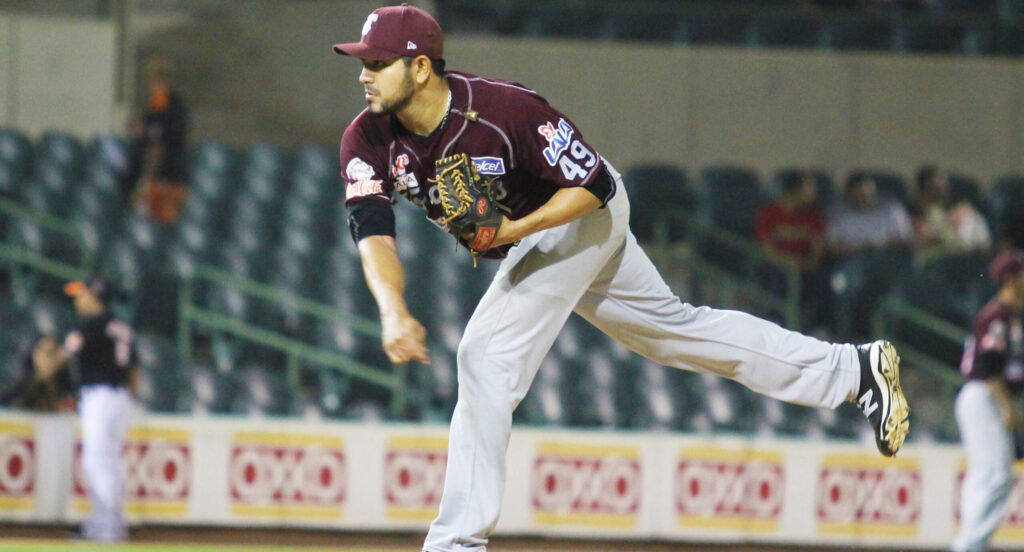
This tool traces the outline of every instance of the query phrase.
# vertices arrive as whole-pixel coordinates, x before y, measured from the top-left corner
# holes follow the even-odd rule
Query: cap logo
[[[377,13],[370,13],[363,25],[361,34],[365,37],[370,31],[373,23],[377,21],[379,17]]]
[[[407,50],[414,50],[418,47],[417,46],[414,42],[410,41],[408,41],[407,44]]]

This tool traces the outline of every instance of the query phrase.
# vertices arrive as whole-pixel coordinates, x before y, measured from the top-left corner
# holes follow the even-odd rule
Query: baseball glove
[[[504,219],[503,214],[494,198],[495,193],[490,183],[479,175],[475,165],[466,153],[462,153],[437,160],[435,178],[430,181],[437,184],[447,230],[476,256],[489,250]]]

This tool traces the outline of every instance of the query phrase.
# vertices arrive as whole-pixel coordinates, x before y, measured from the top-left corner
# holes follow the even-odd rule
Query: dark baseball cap
[[[400,6],[390,6],[377,9],[368,16],[362,28],[361,42],[336,44],[332,47],[336,53],[374,61],[386,60],[404,56],[414,57],[424,55],[431,59],[443,59],[443,34],[437,21],[427,11],[404,3]]]
[[[997,255],[989,264],[989,274],[992,280],[997,283],[1002,283],[1005,278],[1024,270],[1024,253],[1018,250],[1013,250],[1009,251],[1005,251]]]
[[[112,294],[112,288],[109,282],[101,275],[93,275],[85,280],[68,282],[64,287],[65,293],[70,296],[76,296],[82,293],[87,292],[91,293],[103,302],[107,302],[110,298]]]

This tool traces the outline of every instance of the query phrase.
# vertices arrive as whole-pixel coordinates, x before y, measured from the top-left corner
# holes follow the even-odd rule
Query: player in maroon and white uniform
[[[773,398],[832,409],[848,400],[857,400],[875,429],[878,448],[887,457],[898,451],[909,430],[908,409],[898,381],[898,357],[890,344],[880,341],[863,346],[825,343],[740,312],[692,307],[675,297],[629,231],[629,203],[618,172],[591,147],[571,120],[523,85],[443,69],[443,36],[437,22],[423,10],[405,5],[377,9],[365,20],[361,42],[335,45],[335,51],[363,60],[360,76],[368,106],[346,129],[339,151],[351,232],[360,252],[364,274],[380,310],[384,348],[392,362],[429,362],[424,327],[409,314],[403,296],[405,273],[396,251],[392,201],[396,193],[424,208],[429,219],[443,225],[437,189],[431,182],[438,158],[468,153],[483,177],[491,179],[506,217],[485,256],[505,258],[467,325],[457,355],[459,392],[451,426],[445,487],[437,519],[432,524],[423,549],[428,551],[483,550],[499,516],[505,476],[505,455],[511,429],[512,412],[525,395],[545,355],[573,310],[631,350],[668,366],[723,375]]]
[[[1022,329],[1021,312],[1024,307],[1024,255],[1019,251],[1002,252],[990,263],[989,274],[1000,287],[999,292],[976,316],[974,329],[966,344],[960,370],[967,380],[958,394],[955,405],[955,413],[968,463],[961,495],[961,529],[952,549],[957,552],[984,550],[991,536],[1005,515],[1007,501],[1013,483],[1012,464],[1015,455],[1014,440],[1024,429],[1024,420],[1017,404],[1017,397],[1024,388],[1024,333]]]

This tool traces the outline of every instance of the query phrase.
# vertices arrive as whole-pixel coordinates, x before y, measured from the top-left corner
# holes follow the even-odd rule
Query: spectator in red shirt
[[[815,180],[809,172],[802,171],[786,175],[781,181],[782,195],[775,201],[761,208],[757,215],[755,230],[757,239],[766,253],[771,257],[798,270],[801,276],[800,296],[805,324],[814,325],[820,321],[821,298],[825,296],[820,268],[823,251],[826,225],[824,215],[817,202],[817,189]],[[765,278],[766,288],[780,295],[787,295],[787,283],[784,275],[778,271],[771,271]]]

